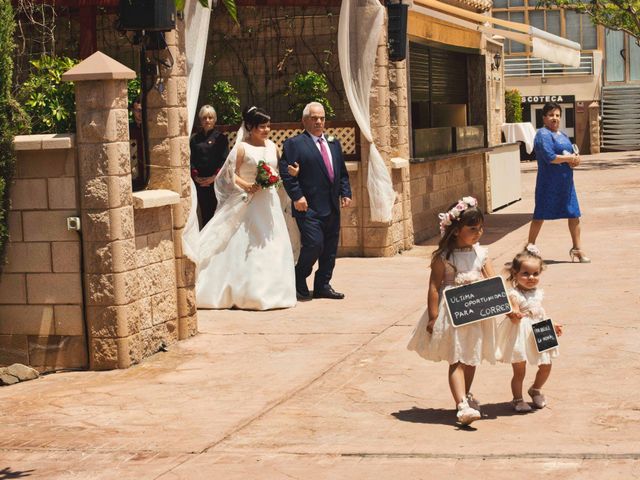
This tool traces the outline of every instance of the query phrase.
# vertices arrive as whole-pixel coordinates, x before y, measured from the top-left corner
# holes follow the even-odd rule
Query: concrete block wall
[[[463,196],[471,195],[478,199],[481,208],[486,211],[485,174],[486,153],[475,153],[466,155],[462,154],[456,156],[440,159],[430,160],[420,163],[412,163],[410,167],[411,185],[411,215],[416,244],[439,234],[438,213],[445,211],[453,203]]]
[[[49,371],[61,368],[82,368],[88,365],[84,324],[81,270],[81,239],[78,232],[67,230],[67,217],[79,216],[78,182],[76,177],[78,169],[73,135],[34,135],[17,137],[14,142],[17,155],[16,171],[11,188],[11,208],[9,212],[10,240],[8,244],[7,257],[0,280],[0,366],[15,363],[28,364],[41,371]]]
[[[178,338],[184,339],[197,334],[197,311],[195,297],[195,264],[186,257],[182,250],[182,235],[191,207],[191,196],[190,155],[187,108],[187,70],[185,48],[185,30],[184,21],[178,20],[175,30],[166,34],[165,38],[174,61],[171,71],[163,79],[166,88],[161,92],[154,88],[148,94],[151,177],[149,185],[149,189],[165,189],[175,192],[179,195],[179,202],[171,206],[175,262],[174,278],[177,289],[178,327]]]
[[[362,196],[364,191],[362,175],[360,171],[360,162],[347,162],[347,166],[352,194],[352,202],[350,207],[341,209],[341,220],[340,241],[338,251],[338,256],[363,256],[362,224],[362,205],[364,201]]]

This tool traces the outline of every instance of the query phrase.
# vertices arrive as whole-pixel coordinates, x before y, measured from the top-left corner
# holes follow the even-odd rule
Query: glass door
[[[606,78],[606,83],[619,82],[625,82],[625,63],[624,32],[616,31],[606,29],[605,34]]]
[[[640,48],[635,39],[619,31],[606,30],[605,35],[605,81],[609,84],[634,83],[640,83]]]

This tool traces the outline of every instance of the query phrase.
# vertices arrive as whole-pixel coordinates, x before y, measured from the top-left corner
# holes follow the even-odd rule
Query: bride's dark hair
[[[255,106],[247,107],[243,108],[242,116],[247,132],[248,132],[259,125],[269,122],[272,118],[264,110]]]

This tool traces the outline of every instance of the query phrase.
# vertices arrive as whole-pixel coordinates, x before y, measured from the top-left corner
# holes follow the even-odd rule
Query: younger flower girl
[[[527,362],[539,367],[533,384],[528,390],[534,406],[543,409],[547,403],[541,391],[551,372],[551,359],[559,355],[557,347],[538,354],[531,325],[545,319],[545,312],[542,306],[543,293],[542,289],[537,288],[544,265],[539,251],[535,245],[529,244],[524,250],[516,255],[511,264],[508,278],[513,288],[509,294],[513,309],[512,313],[506,316],[498,327],[496,356],[502,363],[512,363],[513,373],[511,384],[514,411],[523,413],[531,411],[531,406],[523,400],[523,386]],[[562,326],[555,323],[555,329],[558,336],[562,334]]]

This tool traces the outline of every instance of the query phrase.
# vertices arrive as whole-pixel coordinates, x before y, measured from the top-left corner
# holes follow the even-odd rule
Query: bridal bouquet
[[[277,188],[281,186],[282,182],[277,172],[267,163],[262,160],[258,162],[256,178],[255,182],[263,189],[273,187]]]

